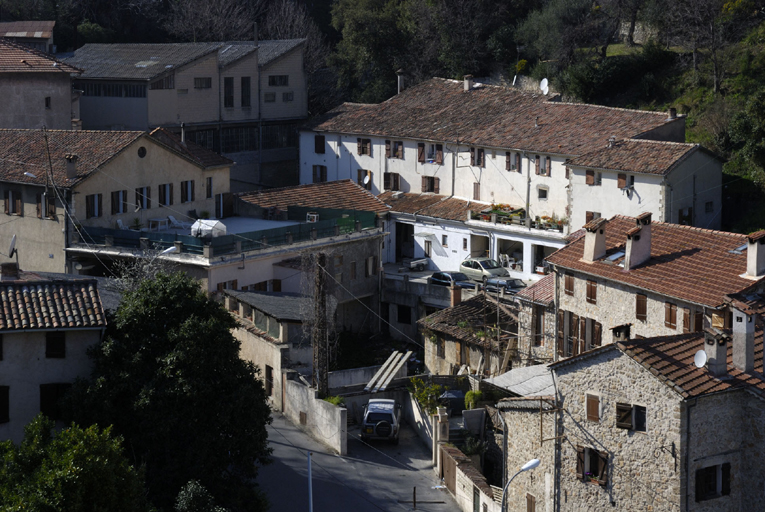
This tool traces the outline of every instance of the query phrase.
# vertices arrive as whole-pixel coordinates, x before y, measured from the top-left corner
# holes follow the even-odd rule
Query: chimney
[[[453,285],[450,289],[450,307],[453,307],[461,303],[462,288]]]
[[[185,145],[185,124],[183,121],[181,124],[181,143]]]
[[[469,91],[473,89],[473,76],[468,74],[469,75],[464,75],[464,90],[465,92]]]
[[[605,236],[605,226],[608,221],[604,218],[597,218],[587,223],[584,227],[586,231],[585,236],[585,242],[583,258],[584,262],[593,262],[604,256],[606,251]]]
[[[673,120],[677,118],[677,111],[675,107],[671,107],[669,110],[668,120]]]
[[[404,89],[404,76],[403,78],[404,70],[400,69],[396,71],[397,77],[397,93],[400,94]]]
[[[18,266],[16,262],[7,262],[0,264],[0,281],[13,281],[19,279],[19,271]]]
[[[644,212],[636,218],[636,226],[626,232],[627,238],[625,251],[624,270],[630,270],[636,267],[651,258],[651,212]]]
[[[743,372],[752,373],[754,369],[754,330],[755,328],[754,315],[745,313],[733,307],[732,361],[734,366]]]
[[[67,179],[73,179],[77,177],[77,164],[78,156],[73,154],[66,154],[65,158],[67,162],[66,165],[66,175]]]
[[[759,278],[765,274],[765,249],[763,246],[765,243],[765,230],[761,230],[747,236],[747,265],[746,276]]]
[[[704,348],[707,358],[707,368],[710,373],[716,377],[720,377],[727,374],[727,337],[722,333],[718,331],[709,329],[704,331],[705,337]]]

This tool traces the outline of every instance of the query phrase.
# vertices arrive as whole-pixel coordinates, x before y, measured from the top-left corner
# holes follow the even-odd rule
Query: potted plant
[[[138,218],[134,218],[130,227],[130,229],[136,231],[140,231],[142,227],[142,224],[140,219]]]

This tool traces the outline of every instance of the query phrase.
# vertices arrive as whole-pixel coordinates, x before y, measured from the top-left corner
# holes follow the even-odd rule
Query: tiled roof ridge
[[[50,54],[28,46],[23,45],[5,37],[0,36],[0,45],[6,45],[18,50],[20,50],[35,55],[35,56],[58,64],[55,69],[64,72],[81,74],[83,70],[67,63],[63,62]],[[69,72],[62,67],[66,67],[70,69]]]
[[[616,144],[627,142],[630,143],[642,143],[659,145],[676,146],[686,146],[690,148],[693,147],[701,147],[701,145],[697,143],[672,141],[660,140],[637,138],[626,138],[616,141]]]
[[[633,113],[640,113],[657,115],[661,115],[668,118],[667,112],[648,110],[631,109],[622,107],[614,107],[602,105],[582,103],[554,101],[549,101],[545,104],[552,105],[566,105],[571,106],[592,108],[601,109],[612,111],[628,112]],[[678,117],[677,119],[682,119],[682,117]],[[635,136],[641,135],[639,133]]]
[[[146,132],[139,130],[83,130],[51,129],[45,128],[46,133],[65,133],[78,135],[81,134],[88,134],[92,133],[101,134],[107,133],[112,134],[145,134]],[[0,132],[41,132],[42,128],[0,128]]]
[[[317,183],[306,183],[292,186],[243,192],[235,194],[239,197],[256,197],[265,194],[269,194],[292,190],[303,188],[318,188],[335,184],[349,182],[354,185],[359,189],[378,201],[382,205],[388,207],[388,205],[386,204],[368,190],[360,185],[355,181],[351,179],[343,179],[341,180],[329,181]]]
[[[734,238],[746,238],[747,235],[739,233],[728,232],[720,230],[717,230],[673,223],[660,221],[652,221],[652,225],[657,225],[666,226],[674,228],[685,229],[689,231],[719,235],[725,235]],[[635,221],[637,217],[633,217],[620,214],[616,214],[608,220],[609,224],[613,220],[617,218],[630,221]]]

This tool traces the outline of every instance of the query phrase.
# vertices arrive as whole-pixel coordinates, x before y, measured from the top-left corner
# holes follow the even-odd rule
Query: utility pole
[[[316,258],[315,281],[314,310],[313,345],[313,386],[318,390],[319,398],[324,398],[329,395],[328,382],[328,348],[327,317],[326,312],[327,294],[325,273],[327,257],[325,253],[317,253]]]

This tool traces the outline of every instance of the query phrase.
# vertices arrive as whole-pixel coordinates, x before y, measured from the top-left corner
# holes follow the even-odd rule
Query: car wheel
[[[488,279],[488,276],[484,275],[482,278],[482,279],[484,286],[485,286]]]
[[[417,271],[424,271],[425,269],[424,265],[422,264],[418,264],[416,268]]]

